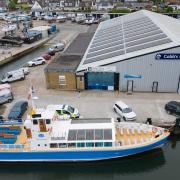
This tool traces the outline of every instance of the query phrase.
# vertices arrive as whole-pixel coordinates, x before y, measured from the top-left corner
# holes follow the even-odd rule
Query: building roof
[[[79,64],[80,63],[83,56],[93,36],[96,26],[92,26],[88,31],[87,33],[80,33],[73,41],[65,51],[64,53],[59,56],[54,60],[50,63],[48,65],[45,69],[45,72],[74,72],[76,71]]]
[[[56,59],[49,63],[47,67],[46,67],[44,71],[47,72],[75,72],[82,58],[82,56],[76,55],[65,55],[61,54],[63,55],[58,56]]]
[[[137,12],[132,13],[119,17],[102,22],[97,29],[88,47],[78,68],[77,71],[85,70],[89,67],[95,67],[104,65],[131,58],[149,53],[174,47],[180,46],[180,21],[174,18],[164,15],[152,12],[146,10],[142,10]]]

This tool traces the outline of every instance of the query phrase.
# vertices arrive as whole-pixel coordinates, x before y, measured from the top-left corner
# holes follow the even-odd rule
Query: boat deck
[[[149,142],[155,138],[155,133],[147,131],[140,130],[136,129],[122,128],[116,128],[116,140],[121,146],[124,145],[133,145],[146,142]]]

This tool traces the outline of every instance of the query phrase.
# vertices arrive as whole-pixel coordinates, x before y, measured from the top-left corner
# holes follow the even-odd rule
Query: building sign
[[[126,74],[125,73],[124,78],[128,79],[126,78],[142,78],[142,75],[137,75],[139,74],[135,75],[137,74]]]
[[[87,71],[94,72],[116,72],[116,67],[114,66],[100,66],[98,67],[88,67]]]
[[[158,60],[180,60],[180,54],[178,53],[158,53],[157,55],[156,53],[155,59]]]

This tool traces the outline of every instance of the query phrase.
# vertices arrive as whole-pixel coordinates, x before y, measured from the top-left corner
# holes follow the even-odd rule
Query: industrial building
[[[98,27],[76,71],[77,75],[83,76],[85,89],[92,89],[115,90],[126,91],[131,92],[131,91],[154,92],[180,92],[180,21],[174,18],[164,15],[144,10],[132,13],[126,15],[102,22]]]

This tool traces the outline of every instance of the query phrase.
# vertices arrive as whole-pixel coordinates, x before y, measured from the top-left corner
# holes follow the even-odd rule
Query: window
[[[70,115],[70,112],[66,111],[67,110],[62,110],[63,114],[67,114]]]
[[[66,77],[64,75],[60,75],[59,78],[59,84],[62,85],[66,85]]]
[[[47,145],[48,144],[44,144],[45,148]]]
[[[77,143],[77,147],[85,147],[85,143]]]
[[[50,119],[46,119],[46,124],[50,124],[51,122],[51,120]]]
[[[50,148],[58,148],[58,144],[56,143],[51,143],[50,146]]]
[[[37,145],[40,146],[40,144]]]
[[[86,140],[94,140],[94,130],[86,130]]]
[[[102,140],[103,138],[103,130],[101,129],[96,129],[95,132],[95,140]]]
[[[121,111],[122,111],[121,107],[119,107],[116,103],[115,106]]]
[[[110,129],[104,129],[104,139],[107,140],[112,140],[112,130]]]
[[[83,77],[81,75],[79,78],[80,83],[81,82],[83,82]]]
[[[77,130],[70,130],[69,129],[68,140],[72,141],[77,139],[76,138]]]
[[[104,147],[112,147],[112,142],[104,142]]]
[[[38,123],[38,121],[37,120],[33,120],[33,125],[37,125]]]
[[[76,143],[69,143],[68,146],[69,148],[73,148],[76,147]]]
[[[103,147],[103,142],[95,142],[95,147]]]
[[[77,136],[77,140],[85,140],[85,130],[78,130]]]
[[[65,143],[59,143],[59,148],[66,148],[67,146],[67,144]]]
[[[88,143],[86,143],[86,147],[94,147],[94,143],[90,142]]]

